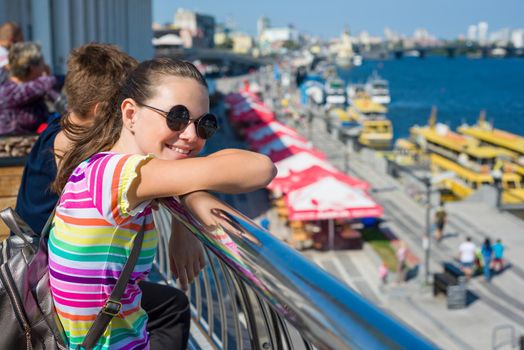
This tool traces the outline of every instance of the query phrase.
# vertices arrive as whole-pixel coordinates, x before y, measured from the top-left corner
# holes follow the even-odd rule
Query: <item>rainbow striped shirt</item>
[[[150,271],[157,247],[157,236],[149,203],[145,202],[130,211],[127,199],[127,192],[134,178],[138,176],[137,169],[151,158],[150,156],[127,155],[105,152],[95,155],[78,166],[70,177],[60,198],[49,239],[49,268],[51,289],[56,309],[72,350],[82,342],[100,309],[108,298],[120,274],[132,248],[133,239],[144,224],[145,230],[144,241],[137,264],[121,300],[122,309],[119,315],[112,320],[103,336],[98,343],[96,349],[149,349],[149,339],[146,331],[147,315],[141,307],[141,291],[138,284]]]

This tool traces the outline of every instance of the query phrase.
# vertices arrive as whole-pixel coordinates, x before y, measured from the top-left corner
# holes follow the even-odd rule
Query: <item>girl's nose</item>
[[[198,136],[196,132],[196,126],[194,122],[191,122],[181,133],[179,137],[186,140],[191,141],[197,140]]]

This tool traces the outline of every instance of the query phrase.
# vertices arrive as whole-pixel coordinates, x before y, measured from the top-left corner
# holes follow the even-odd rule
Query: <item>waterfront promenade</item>
[[[458,246],[467,236],[471,236],[476,244],[480,244],[485,237],[501,238],[506,246],[506,256],[509,267],[502,273],[494,277],[489,285],[480,277],[473,278],[467,285],[469,292],[469,306],[460,310],[447,310],[445,296],[433,297],[431,286],[424,285],[421,268],[418,277],[401,284],[391,284],[381,287],[377,269],[381,260],[367,244],[362,251],[347,251],[319,252],[311,250],[302,253],[376,304],[387,310],[429,338],[444,349],[491,349],[493,340],[497,344],[509,341],[509,329],[514,330],[517,337],[524,334],[524,303],[519,295],[524,288],[524,222],[510,214],[502,213],[485,203],[474,201],[465,201],[448,204],[449,218],[444,240],[438,244],[432,242],[430,254],[430,272],[441,272],[441,262],[454,260],[458,254]],[[386,174],[383,160],[375,152],[365,149],[358,153],[349,153],[349,174],[364,179],[371,184],[373,197],[385,208],[382,227],[405,241],[410,251],[422,261],[424,256],[422,241],[425,231],[425,207],[407,194],[404,184]],[[326,153],[331,163],[343,171],[345,166],[344,145],[326,132],[324,122],[318,114],[313,121],[311,134],[305,124],[299,125],[297,129],[304,136],[309,136],[315,147]],[[234,200],[239,208],[244,208],[255,218],[266,213],[267,203],[260,193]],[[268,214],[272,220],[271,232],[282,239],[288,238],[289,230],[270,209]],[[235,140],[227,127],[222,132],[233,144],[227,146],[243,146],[242,142]],[[217,86],[220,90],[226,92],[234,88],[234,82],[223,81]],[[508,326],[494,335],[495,328]],[[512,349],[507,344],[499,349]]]

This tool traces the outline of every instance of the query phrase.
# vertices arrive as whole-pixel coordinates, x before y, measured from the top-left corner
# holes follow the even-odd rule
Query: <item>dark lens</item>
[[[200,138],[204,139],[208,139],[213,136],[217,129],[218,129],[218,125],[216,116],[212,114],[208,113],[199,119],[196,126],[197,134]]]
[[[177,105],[172,107],[167,116],[167,124],[170,129],[174,131],[180,131],[184,129],[188,124],[190,120],[189,110],[183,105]]]

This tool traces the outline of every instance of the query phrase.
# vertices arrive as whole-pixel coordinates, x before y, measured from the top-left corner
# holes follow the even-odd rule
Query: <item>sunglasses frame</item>
[[[195,123],[195,129],[198,137],[205,140],[209,139],[219,130],[218,123],[218,118],[213,114],[208,112],[197,118],[192,120],[189,116],[189,111],[186,106],[182,105],[176,105],[172,107],[169,111],[165,111],[161,109],[152,106],[137,102],[137,104],[144,107],[156,112],[166,119],[166,123],[169,129],[176,132],[180,132],[186,129],[191,123]],[[201,120],[209,115],[214,118],[216,125],[216,129],[209,136],[201,135],[199,129]],[[187,121],[186,125],[179,130],[177,130],[170,125],[170,121],[174,123],[177,119],[182,120],[186,118],[169,117],[171,115],[177,114],[173,110],[176,108],[182,108],[185,110],[187,117]]]

